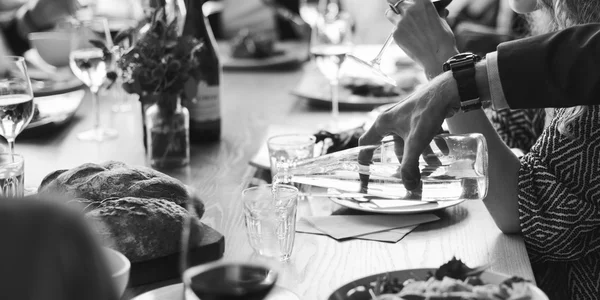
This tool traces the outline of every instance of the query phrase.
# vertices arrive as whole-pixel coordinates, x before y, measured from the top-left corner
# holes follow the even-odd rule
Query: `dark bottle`
[[[183,103],[188,108],[190,117],[190,141],[194,143],[211,142],[220,140],[221,130],[221,114],[220,110],[221,92],[221,76],[222,70],[216,47],[216,41],[210,26],[202,11],[203,0],[186,0],[187,14],[183,31],[183,35],[190,35],[204,42],[204,48],[200,54],[200,79],[193,83],[192,87],[185,91],[197,91],[184,93],[186,98]]]

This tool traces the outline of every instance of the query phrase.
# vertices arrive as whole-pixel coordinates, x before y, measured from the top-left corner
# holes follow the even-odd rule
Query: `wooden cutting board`
[[[129,282],[129,287],[133,287],[176,278],[179,278],[181,273],[180,268],[180,253],[176,253],[171,255],[137,263],[132,263]],[[197,227],[199,233],[194,243],[195,247],[190,252],[190,256],[194,264],[206,263],[220,259],[223,255],[225,247],[225,241],[222,234],[210,227],[202,223],[198,222]]]

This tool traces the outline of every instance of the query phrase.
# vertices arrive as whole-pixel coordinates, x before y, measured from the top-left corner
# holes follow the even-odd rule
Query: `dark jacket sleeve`
[[[526,108],[568,107],[582,105],[600,105],[600,24],[587,24],[572,27],[556,32],[509,42],[503,43],[498,46],[498,65],[501,82],[508,105],[511,109]]]

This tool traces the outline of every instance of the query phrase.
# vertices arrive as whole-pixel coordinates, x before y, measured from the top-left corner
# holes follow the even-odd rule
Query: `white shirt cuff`
[[[491,52],[486,55],[486,62],[488,77],[488,82],[490,90],[492,105],[493,109],[499,111],[497,110],[509,109],[509,107],[504,94],[500,78],[499,70],[498,65],[497,52]]]

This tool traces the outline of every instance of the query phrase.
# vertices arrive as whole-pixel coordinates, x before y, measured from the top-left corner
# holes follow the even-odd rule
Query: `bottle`
[[[187,15],[183,31],[183,35],[190,35],[204,42],[204,48],[201,52],[200,79],[189,84],[184,93],[185,97],[184,105],[188,108],[190,115],[190,141],[194,143],[211,142],[220,140],[221,130],[221,114],[220,110],[221,92],[221,78],[222,70],[217,51],[215,38],[209,24],[202,11],[202,0],[187,0]]]
[[[288,163],[279,163],[278,172],[274,179],[275,183],[296,183],[335,189],[343,192],[362,193],[384,197],[391,197],[395,199],[433,201],[472,199],[482,200],[487,195],[488,183],[487,168],[488,164],[487,147],[484,137],[480,134],[451,135],[443,134],[435,137],[429,146],[419,159],[422,187],[415,191],[408,191],[404,188],[401,177],[399,160],[396,154],[394,140],[385,139],[380,146],[361,146],[311,159]],[[372,162],[363,163],[365,153],[373,153]]]

